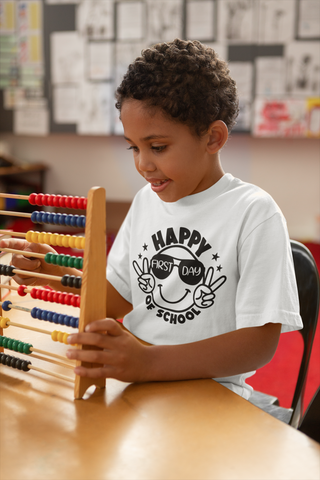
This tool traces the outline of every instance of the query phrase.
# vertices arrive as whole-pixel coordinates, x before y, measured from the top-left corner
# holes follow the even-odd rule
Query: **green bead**
[[[23,353],[27,354],[31,354],[30,348],[32,347],[32,344],[24,343],[23,349]]]
[[[68,265],[66,266],[70,267],[74,267],[75,266],[74,263],[74,257],[72,256],[68,256]]]
[[[9,338],[4,336],[2,339],[2,346],[6,348],[7,346],[7,345]]]
[[[74,266],[75,268],[82,269],[83,265],[83,258],[81,257],[76,257],[74,262]]]
[[[70,255],[64,255],[62,258],[62,266],[66,267],[70,266],[68,264],[68,261],[70,257]]]
[[[52,264],[52,253],[47,253],[45,256],[44,261],[45,259],[45,262],[50,264],[51,262]]]
[[[12,348],[13,339],[9,338],[7,342],[7,348],[11,350]]]
[[[20,341],[18,345],[18,352],[20,353],[24,353],[24,342]]]
[[[16,351],[16,352],[18,351],[18,347],[19,341],[17,340],[13,340],[12,345],[12,350]]]

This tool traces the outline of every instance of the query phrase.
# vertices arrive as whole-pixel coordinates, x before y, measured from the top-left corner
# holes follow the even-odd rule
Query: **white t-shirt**
[[[147,185],[136,196],[111,250],[108,259],[107,278],[120,294],[133,305],[133,309],[124,319],[124,326],[140,339],[155,345],[173,345],[195,342],[242,328],[260,326],[269,323],[281,323],[283,332],[302,328],[291,250],[285,220],[279,208],[270,196],[260,188],[235,178],[230,174],[225,174],[219,181],[207,190],[181,199],[172,203],[163,202]],[[244,381],[255,372],[243,374],[216,380],[247,399],[253,390]]]

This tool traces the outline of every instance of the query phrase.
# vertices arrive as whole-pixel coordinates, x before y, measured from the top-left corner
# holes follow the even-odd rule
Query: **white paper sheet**
[[[258,21],[256,24],[258,42],[264,44],[279,44],[288,42],[294,40],[295,30],[295,14],[296,4],[295,0],[259,0],[259,14]]]
[[[51,79],[53,84],[66,83],[76,83],[81,82],[84,78],[84,39],[76,32],[54,32],[51,36]]]
[[[255,62],[256,74],[256,86],[255,91],[256,95],[263,96],[268,96],[285,95],[285,62],[283,57],[258,57]]]
[[[14,111],[13,132],[14,134],[31,135],[40,136],[47,135],[49,130],[49,113],[47,107],[28,107],[26,108],[19,108]]]
[[[55,123],[72,124],[77,123],[79,116],[79,85],[55,85],[53,92],[53,117]]]
[[[251,102],[253,93],[253,66],[252,62],[229,62],[230,75],[235,81],[237,85],[239,96],[241,98],[245,101]]]
[[[82,0],[77,9],[76,23],[78,32],[85,36],[91,40],[109,40],[114,38],[114,4],[113,0]]]
[[[120,1],[117,5],[117,36],[118,40],[139,40],[143,39],[145,30],[145,4],[140,1],[128,2],[122,2]]]
[[[298,41],[288,44],[285,49],[286,65],[286,92],[291,95],[308,96],[320,96],[320,46],[319,42]]]
[[[111,42],[91,42],[87,45],[88,57],[88,75],[90,80],[107,80],[112,78],[114,73],[113,55],[114,49],[114,44]]]
[[[147,19],[147,33],[146,44],[152,44],[167,41],[171,41],[175,38],[181,38],[183,29],[182,18],[183,20],[183,5],[182,0],[147,0],[147,10],[148,14]]]
[[[299,4],[299,8],[298,37],[307,39],[314,38],[320,38],[320,4],[319,0],[300,0]]]
[[[212,0],[188,0],[186,6],[186,36],[188,39],[207,40],[215,40],[215,2]]]
[[[112,133],[112,105],[114,104],[113,85],[110,83],[96,83],[82,82],[81,89],[79,107],[79,119],[77,129],[78,134],[102,135],[107,135]]]
[[[254,0],[219,0],[218,7],[218,42],[241,43],[250,43],[254,41],[254,26],[257,20],[257,7],[258,3]]]

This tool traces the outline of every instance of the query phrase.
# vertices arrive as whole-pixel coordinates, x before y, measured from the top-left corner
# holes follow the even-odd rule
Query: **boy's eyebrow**
[[[142,141],[146,141],[154,139],[160,139],[169,138],[169,135],[162,135],[152,134],[148,136],[141,139]],[[125,136],[123,137],[128,141],[132,142],[133,141],[129,138]]]

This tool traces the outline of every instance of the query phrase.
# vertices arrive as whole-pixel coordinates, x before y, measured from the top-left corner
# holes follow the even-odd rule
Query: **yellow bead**
[[[0,318],[0,327],[3,328],[7,328],[10,326],[7,324],[10,320],[9,318],[1,317]]]
[[[76,238],[78,237],[72,236],[71,236],[69,240],[69,247],[72,248],[76,248]]]
[[[62,239],[62,246],[65,247],[69,247],[69,241],[70,235],[64,235]]]
[[[51,337],[53,341],[58,341],[58,333],[60,333],[56,330],[51,333]]]
[[[31,230],[32,231],[28,231],[26,234],[26,240],[31,243],[32,241],[32,234],[35,233]]]
[[[84,249],[85,247],[85,237],[81,237],[81,248]]]
[[[31,238],[31,242],[35,243],[39,243],[38,240],[38,232],[34,231],[33,230]]]
[[[51,234],[50,237],[50,245],[51,245],[55,246],[56,244],[56,240],[57,234]]]
[[[57,238],[57,246],[58,246],[62,247],[63,245],[63,235],[59,235],[58,233]]]
[[[45,233],[43,232],[39,232],[38,237],[38,243],[45,243],[44,239],[45,237]]]
[[[63,343],[63,340],[64,332],[59,331],[58,334],[58,341],[61,343]]]
[[[49,232],[45,233],[44,236],[43,243],[50,245],[51,243],[50,244],[51,237],[51,233]]]
[[[81,243],[81,237],[76,237],[75,242],[75,248],[80,249],[82,248]]]
[[[63,338],[63,343],[68,345],[67,339],[69,335],[68,333],[64,333]]]

